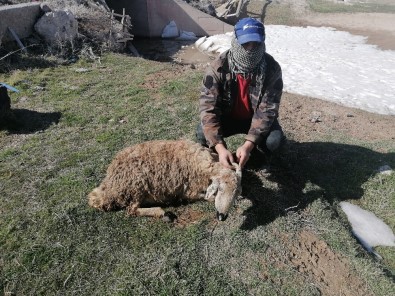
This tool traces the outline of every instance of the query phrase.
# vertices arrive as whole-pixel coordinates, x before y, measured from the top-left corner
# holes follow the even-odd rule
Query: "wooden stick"
[[[10,32],[11,33],[13,37],[16,41],[21,49],[24,53],[27,53],[27,50],[15,32],[11,27],[7,27]]]

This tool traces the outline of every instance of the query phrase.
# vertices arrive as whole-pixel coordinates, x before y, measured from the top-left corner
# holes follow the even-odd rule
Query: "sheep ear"
[[[242,180],[242,170],[238,164],[236,163],[232,163],[232,164],[235,168],[236,177],[237,181],[237,194],[239,197],[242,193],[241,178]]]
[[[218,179],[213,179],[211,184],[207,187],[206,192],[205,199],[211,201],[215,200],[216,193],[218,192],[219,184],[219,183]]]
[[[232,163],[233,167],[234,166],[236,173],[237,177],[239,178],[237,179],[241,179],[242,175],[242,171],[239,165],[239,164],[236,163]]]

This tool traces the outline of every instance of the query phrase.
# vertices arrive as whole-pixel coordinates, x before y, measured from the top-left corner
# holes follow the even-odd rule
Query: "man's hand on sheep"
[[[215,146],[215,150],[217,151],[219,159],[219,162],[224,166],[231,169],[234,169],[234,166],[231,164],[235,162],[234,159],[233,154],[228,150],[224,144],[220,143]]]
[[[243,145],[238,148],[236,152],[237,162],[239,165],[242,169],[247,162],[250,156],[250,154],[254,147],[254,143],[250,141],[246,141]]]

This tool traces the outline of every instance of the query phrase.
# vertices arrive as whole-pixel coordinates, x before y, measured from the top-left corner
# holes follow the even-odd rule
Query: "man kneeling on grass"
[[[281,67],[265,50],[265,29],[262,23],[252,18],[245,18],[238,21],[234,28],[235,35],[231,44],[231,48],[213,61],[206,71],[203,81],[203,89],[200,99],[200,117],[201,121],[197,128],[196,136],[198,142],[205,146],[215,149],[219,156],[219,161],[226,167],[232,168],[232,162],[238,162],[242,168],[249,159],[251,152],[255,151],[268,155],[277,150],[284,141],[284,135],[278,120],[278,112],[283,86]],[[235,157],[228,149],[224,139],[235,134],[246,134],[245,141],[237,150]]]

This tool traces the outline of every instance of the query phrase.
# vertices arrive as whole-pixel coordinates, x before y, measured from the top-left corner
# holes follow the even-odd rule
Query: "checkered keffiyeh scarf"
[[[264,57],[265,49],[265,44],[263,41],[258,47],[251,51],[246,50],[239,43],[234,36],[231,43],[231,48],[228,55],[228,60],[231,72],[237,74],[241,74],[245,77],[252,74],[257,74],[258,76],[262,76],[265,74],[266,64]]]

